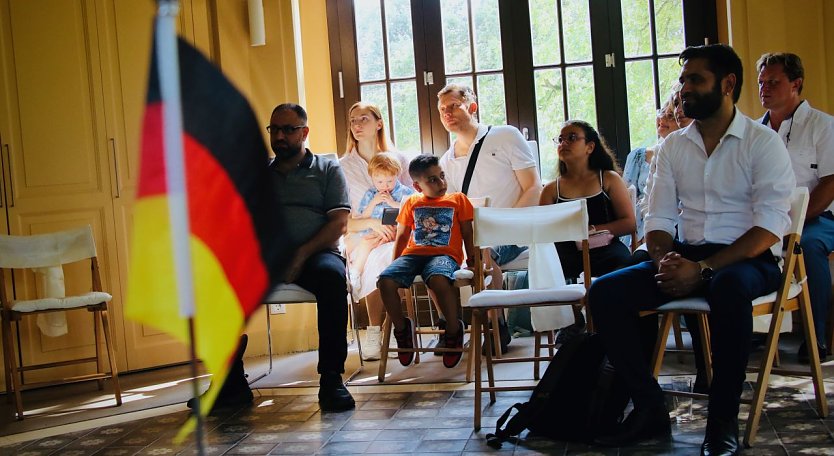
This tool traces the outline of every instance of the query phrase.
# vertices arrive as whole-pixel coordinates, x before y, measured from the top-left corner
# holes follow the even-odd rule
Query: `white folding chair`
[[[250,385],[263,378],[271,374],[273,367],[273,352],[271,332],[271,315],[269,311],[269,305],[274,304],[290,304],[317,303],[316,297],[309,291],[298,285],[290,283],[279,283],[265,299],[263,302],[267,307],[266,317],[268,357],[268,370],[257,377],[249,381]],[[357,324],[354,313],[354,305],[349,280],[348,283],[348,292],[346,297],[348,308],[348,316],[352,332],[352,340],[356,342],[359,355],[360,366],[348,376],[345,382],[349,381],[361,371],[364,366],[364,361],[362,358],[362,349],[358,331]]]
[[[114,393],[117,406],[122,404],[120,387],[108,315],[108,303],[113,297],[102,290],[94,239],[90,226],[53,233],[28,236],[0,236],[0,304],[2,308],[2,331],[7,394],[14,399],[18,421],[23,419],[21,391],[38,387],[97,379],[99,390],[103,389],[103,380],[109,378],[113,381]],[[60,311],[85,310],[92,313],[95,345],[95,356],[24,366],[18,366],[11,322],[15,322],[18,329],[22,318],[37,315],[41,327],[50,327],[50,317],[61,319]],[[9,300],[5,288],[5,272],[29,269],[43,273],[42,281],[45,294],[52,296],[39,296],[29,299]],[[23,374],[27,371],[64,366],[83,363],[95,364],[95,373],[63,378],[59,380],[25,384]],[[90,260],[90,291],[79,295],[64,296],[64,285],[63,265]],[[100,342],[100,335],[103,331],[110,372],[104,371]],[[24,287],[18,282],[17,293],[22,295]]]
[[[800,245],[801,234],[804,224],[809,196],[807,188],[801,187],[794,190],[791,200],[791,227],[784,245],[782,273],[779,288],[774,292],[756,299],[752,303],[752,316],[771,315],[770,327],[765,344],[765,352],[761,361],[747,422],[744,440],[745,446],[751,446],[756,435],[771,372],[788,375],[810,375],[815,389],[818,414],[823,418],[828,415],[828,410],[808,293],[807,276]],[[688,313],[697,315],[702,329],[702,343],[708,380],[711,376],[710,344],[708,326],[709,305],[704,298],[695,297],[672,301],[657,308],[663,317],[655,348],[653,370],[656,378],[659,374],[671,322],[681,314]],[[777,352],[781,325],[785,313],[799,310],[810,359],[809,372],[773,368]],[[706,397],[696,393],[687,393],[688,396]]]
[[[561,306],[560,317],[572,323],[574,316],[573,306],[583,306],[590,283],[565,285],[556,251],[553,243],[564,241],[582,241],[582,252],[585,277],[590,277],[590,266],[588,248],[588,220],[586,202],[582,200],[551,205],[520,208],[475,208],[474,239],[477,254],[481,256],[481,247],[502,244],[530,245],[530,289],[512,290],[485,290],[482,281],[483,274],[477,269],[483,268],[481,258],[476,258],[475,287],[476,292],[465,305],[472,310],[472,324],[473,332],[489,333],[487,316],[491,310],[504,308],[553,306],[558,310]],[[493,358],[491,349],[482,354],[480,337],[474,337],[472,353],[474,358],[475,384],[474,427],[479,430],[481,423],[481,397],[483,392],[490,393],[490,403],[495,401],[495,391],[533,390],[533,386],[496,386],[493,364],[545,361],[551,358],[538,356]],[[486,356],[487,387],[482,378],[482,356]]]

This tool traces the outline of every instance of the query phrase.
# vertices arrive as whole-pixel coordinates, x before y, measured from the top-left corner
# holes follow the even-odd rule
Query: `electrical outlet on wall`
[[[284,304],[270,304],[269,306],[269,310],[270,314],[274,315],[277,314],[285,314],[286,310]]]

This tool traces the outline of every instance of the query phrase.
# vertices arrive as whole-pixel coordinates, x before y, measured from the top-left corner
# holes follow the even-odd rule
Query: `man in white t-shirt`
[[[537,167],[537,161],[518,129],[509,125],[487,126],[479,123],[477,116],[478,105],[475,93],[470,87],[458,84],[447,84],[438,94],[438,108],[443,126],[447,131],[456,135],[455,140],[447,152],[440,158],[440,165],[445,173],[449,192],[462,192],[471,198],[489,197],[489,206],[502,208],[531,206],[537,205],[542,186]],[[527,247],[513,245],[493,246],[492,261],[492,286],[500,288],[503,278],[500,267],[517,258]],[[464,182],[469,161],[474,157],[473,150],[481,143],[468,188],[464,190]],[[509,332],[504,333],[502,324],[502,351],[509,342]]]
[[[820,359],[824,360],[830,354],[825,344],[826,325],[830,309],[831,289],[831,280],[828,256],[834,248],[834,146],[834,117],[811,107],[807,100],[801,98],[804,76],[804,70],[799,56],[789,53],[765,53],[757,61],[759,95],[762,105],[768,111],[759,121],[777,132],[787,148],[798,186],[807,187],[811,193],[801,243],[807,270],[810,299]],[[798,357],[800,362],[808,363],[808,349],[804,342],[799,348]]]
[[[489,197],[491,207],[524,207],[538,204],[541,183],[534,156],[520,132],[513,126],[487,126],[479,123],[476,115],[478,107],[475,94],[470,87],[457,84],[449,84],[438,93],[438,107],[443,125],[447,131],[456,135],[455,141],[440,160],[440,165],[445,172],[450,192],[461,191],[471,198]],[[498,246],[494,260],[499,265],[507,264],[524,250],[515,246]],[[465,176],[474,148],[483,141],[475,163],[469,187],[465,193],[463,186]]]

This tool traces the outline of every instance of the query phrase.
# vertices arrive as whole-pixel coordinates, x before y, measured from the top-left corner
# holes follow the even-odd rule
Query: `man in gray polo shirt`
[[[287,103],[277,106],[272,113],[269,127],[270,143],[276,157],[269,164],[273,186],[285,225],[286,240],[293,248],[295,253],[284,273],[283,282],[298,284],[316,296],[318,309],[319,353],[318,371],[321,376],[319,398],[321,409],[325,411],[341,411],[354,408],[355,402],[341,379],[347,354],[347,293],[345,261],[337,249],[338,240],[345,233],[350,210],[350,204],[344,175],[337,161],[323,158],[313,154],[303,146],[309,132],[306,111],[299,105]]]

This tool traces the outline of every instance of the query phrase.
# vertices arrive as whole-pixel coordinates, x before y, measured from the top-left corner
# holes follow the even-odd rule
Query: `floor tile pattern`
[[[553,441],[525,433],[516,441],[504,443],[500,450],[487,446],[485,437],[503,411],[513,404],[527,399],[529,393],[500,393],[496,403],[485,405],[483,430],[474,433],[471,420],[473,391],[455,391],[372,393],[355,393],[356,410],[340,413],[322,413],[319,409],[316,395],[287,395],[257,397],[252,407],[219,410],[207,419],[207,455],[308,455],[312,454],[445,455],[637,455],[697,455],[703,436],[705,421],[705,402],[669,398],[668,404],[674,421],[672,439],[649,441],[634,447],[616,449],[595,447],[584,444]],[[160,456],[197,454],[193,441],[182,445],[172,444],[173,435],[188,415],[183,412],[0,447],[0,455],[35,456],[57,455],[70,456],[128,456],[137,455]],[[834,418],[821,419],[815,414],[812,395],[794,388],[782,386],[770,388],[755,448],[745,450],[744,455],[834,455]],[[746,419],[747,407],[743,405],[740,419]],[[834,407],[834,395],[829,394],[829,402]],[[749,384],[745,396],[751,394]]]

